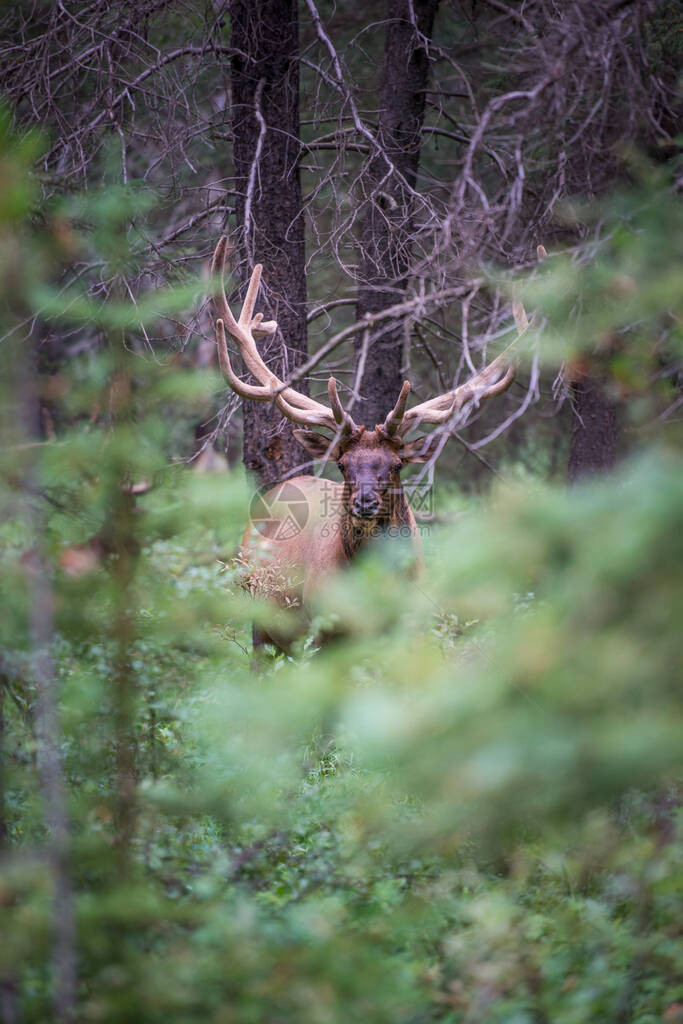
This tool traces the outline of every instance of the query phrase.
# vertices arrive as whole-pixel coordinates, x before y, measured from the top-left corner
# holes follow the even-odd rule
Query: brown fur
[[[448,422],[452,415],[508,389],[515,375],[515,364],[503,353],[462,385],[407,410],[410,382],[404,381],[397,399],[382,425],[372,430],[357,426],[349,412],[342,407],[335,377],[328,378],[328,406],[286,384],[263,362],[254,334],[271,335],[278,329],[275,321],[265,321],[254,309],[263,267],[255,264],[239,318],[235,318],[228,305],[223,279],[228,240],[223,236],[216,246],[211,269],[221,281],[214,299],[217,313],[216,330],[219,363],[229,386],[244,399],[269,403],[292,422],[331,430],[339,440],[331,441],[309,430],[294,430],[294,438],[315,458],[335,458],[342,472],[343,485],[337,485],[339,506],[333,513],[322,507],[334,492],[334,486],[310,476],[300,476],[279,485],[261,497],[261,533],[252,524],[244,535],[241,559],[253,565],[246,583],[256,593],[266,590],[281,603],[305,603],[317,581],[350,561],[375,533],[404,528],[412,536],[416,566],[422,565],[421,547],[415,521],[400,483],[400,469],[408,462],[425,462],[438,452],[441,441],[435,434],[406,443],[401,438],[421,424],[437,426]],[[236,341],[245,365],[258,383],[246,383],[233,372],[226,341],[226,330]],[[297,508],[308,505],[308,521],[300,522],[292,510],[294,502],[278,489],[297,487],[305,493]],[[520,302],[512,303],[520,337],[530,324]],[[263,579],[279,578],[283,571],[286,579],[276,595],[263,586]],[[272,464],[282,449],[277,443],[264,451],[267,462]],[[282,520],[270,507],[276,495],[281,495]]]
[[[409,443],[387,436],[380,427],[371,432],[361,427],[334,447],[329,457],[336,460],[344,480],[340,483],[308,475],[295,477],[287,482],[305,494],[309,514],[305,526],[295,535],[281,541],[262,534],[250,523],[242,539],[241,560],[250,567],[246,585],[254,594],[274,601],[282,607],[301,607],[306,611],[313,593],[320,582],[346,565],[379,534],[390,528],[405,528],[411,537],[414,555],[413,572],[420,573],[423,564],[422,547],[414,516],[408,504],[400,479],[401,468],[409,462],[426,460],[430,455],[427,438]],[[310,431],[296,431],[297,438],[314,457],[322,457],[330,446],[330,440]],[[363,500],[377,502],[377,514],[366,519],[354,514],[354,503]],[[285,502],[280,515],[276,502],[272,510],[276,521],[284,522],[288,510]],[[266,494],[265,499],[270,508],[277,486]],[[279,635],[276,646],[288,646]]]

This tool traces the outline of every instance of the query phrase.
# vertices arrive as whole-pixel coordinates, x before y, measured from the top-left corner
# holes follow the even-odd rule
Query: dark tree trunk
[[[32,708],[35,729],[36,761],[43,805],[47,859],[52,877],[53,899],[52,970],[51,988],[53,1011],[51,1019],[61,1024],[76,1020],[77,981],[76,924],[70,859],[71,843],[67,785],[62,754],[59,706],[59,681],[54,661],[53,647],[55,635],[55,600],[50,562],[48,558],[44,511],[37,508],[33,511],[27,502],[35,543],[31,566],[26,572],[28,627],[31,646]],[[22,402],[22,424],[28,437],[39,437],[39,404],[34,389],[33,366],[22,361],[18,363],[17,392]],[[24,488],[27,495],[38,492],[40,487],[37,465],[27,459],[24,466]]]
[[[570,482],[608,472],[614,467],[617,458],[618,424],[616,404],[607,396],[598,380],[588,375],[582,375],[572,386],[572,424],[568,470],[568,477]]]
[[[9,682],[0,664],[0,855],[5,853],[9,833],[7,821],[7,811],[5,795],[5,773],[6,769],[5,752],[5,721],[4,717],[5,691]]]
[[[357,317],[362,318],[401,301],[405,293],[410,262],[411,218],[413,203],[409,190],[415,187],[419,160],[421,135],[430,67],[422,36],[430,40],[439,0],[397,0],[388,0],[386,40],[382,72],[378,140],[386,155],[377,154],[371,159],[366,180],[366,191],[370,202],[363,220]],[[375,338],[370,332],[360,390],[357,420],[370,427],[383,420],[396,401],[402,381],[404,327],[398,324]],[[366,340],[362,335],[356,345],[356,359],[361,359]],[[411,5],[419,35],[411,21]],[[396,170],[391,174],[388,159]]]
[[[232,60],[232,86],[235,175],[238,189],[237,218],[243,235],[239,253],[249,261],[241,276],[244,282],[256,261],[265,264],[259,309],[279,323],[279,333],[260,342],[265,360],[276,374],[285,377],[304,362],[307,352],[306,315],[305,243],[299,163],[299,37],[297,0],[236,0],[231,4],[232,42],[236,52]],[[292,436],[292,427],[271,404],[244,402],[244,465],[263,483],[275,483],[309,460]]]

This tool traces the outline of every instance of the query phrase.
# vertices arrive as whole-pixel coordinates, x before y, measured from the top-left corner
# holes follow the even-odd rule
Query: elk
[[[515,376],[515,362],[503,353],[462,385],[408,409],[410,382],[404,381],[394,407],[374,430],[355,423],[340,401],[335,377],[328,378],[328,404],[324,404],[286,385],[266,365],[257,348],[256,335],[273,335],[278,325],[254,311],[263,266],[255,265],[238,320],[232,314],[225,294],[224,269],[228,242],[223,236],[216,247],[211,270],[216,278],[216,338],[220,367],[229,387],[245,400],[274,402],[284,416],[300,427],[326,429],[332,436],[325,436],[310,429],[295,429],[295,438],[314,459],[334,459],[342,475],[341,484],[309,475],[300,475],[274,487],[261,498],[265,511],[260,523],[252,521],[243,535],[240,559],[250,569],[245,585],[255,593],[265,593],[282,605],[300,605],[305,611],[318,581],[347,564],[376,536],[395,533],[411,538],[416,571],[422,567],[422,549],[415,518],[409,506],[399,477],[406,464],[429,461],[440,439],[437,432],[407,442],[405,435],[421,426],[446,424],[454,415],[506,391]],[[233,370],[226,342],[226,329],[237,345],[245,367],[258,383],[245,383]],[[284,638],[266,634],[254,627],[254,647],[260,646],[266,640],[286,649]],[[515,304],[515,319],[521,335],[529,324],[520,303]],[[290,530],[286,527],[297,507],[304,513]]]

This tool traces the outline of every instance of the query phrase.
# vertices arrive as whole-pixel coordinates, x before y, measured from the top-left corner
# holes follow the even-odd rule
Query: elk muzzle
[[[350,512],[354,518],[365,520],[372,520],[376,519],[380,512],[381,506],[381,501],[374,488],[367,485],[361,485],[351,498],[350,505]]]

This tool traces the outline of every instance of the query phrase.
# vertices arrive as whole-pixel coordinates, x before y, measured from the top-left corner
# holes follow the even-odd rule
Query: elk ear
[[[404,464],[413,463],[423,463],[429,461],[435,454],[442,439],[441,435],[435,432],[431,434],[422,436],[412,441],[404,443],[399,453],[399,455]]]
[[[294,437],[311,456],[316,459],[320,459],[324,458],[330,448],[331,440],[323,435],[310,430],[295,429],[293,432]],[[339,457],[339,445],[335,444],[329,452],[328,458],[335,460]]]

